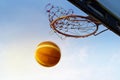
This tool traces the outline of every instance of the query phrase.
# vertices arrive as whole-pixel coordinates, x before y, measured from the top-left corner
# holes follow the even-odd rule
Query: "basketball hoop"
[[[49,23],[50,21],[50,26],[56,34],[59,34],[64,36],[67,37],[82,38],[87,37],[93,35],[95,35],[96,31],[97,33],[98,27],[101,23],[102,22],[100,22],[94,18],[90,16],[84,16],[76,15],[72,14],[74,13],[72,9],[66,10],[63,9],[63,8],[52,6],[54,5],[48,4],[46,7],[46,12],[48,13]]]
[[[77,38],[84,37],[82,38],[87,37],[91,35],[95,34],[98,29],[98,25],[96,24],[92,21],[87,18],[89,17],[85,17],[76,15],[66,15],[68,16],[63,16],[56,19],[50,23],[51,28],[56,32],[58,32],[58,33],[68,37],[73,37]]]

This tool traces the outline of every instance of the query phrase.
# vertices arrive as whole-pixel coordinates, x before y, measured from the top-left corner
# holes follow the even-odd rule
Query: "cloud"
[[[79,49],[78,56],[80,58],[80,62],[83,62],[88,58],[89,54],[88,56],[89,52],[89,51],[87,47],[81,47],[83,48]]]
[[[120,65],[120,51],[118,51],[112,55],[110,59],[110,62],[114,64],[115,63],[119,63]]]

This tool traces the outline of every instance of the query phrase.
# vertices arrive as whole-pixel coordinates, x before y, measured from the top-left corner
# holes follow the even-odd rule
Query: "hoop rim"
[[[96,20],[92,19],[87,16],[83,16],[71,14],[72,15],[62,16],[54,20],[50,23],[50,25],[52,29],[60,34],[61,34],[68,37],[81,38],[87,37],[93,35],[97,32],[99,24],[98,24]],[[87,19],[94,23],[96,25],[96,29],[92,32],[88,34],[84,35],[75,35],[64,33],[56,29],[55,25],[53,24],[59,20],[66,18],[68,18],[69,17],[78,17]]]

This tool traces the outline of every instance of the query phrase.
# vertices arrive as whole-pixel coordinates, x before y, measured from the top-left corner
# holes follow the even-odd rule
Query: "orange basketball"
[[[60,49],[55,43],[49,41],[45,41],[45,42],[40,43],[37,47],[35,54],[35,58],[39,64],[43,65],[41,66],[50,67],[55,66],[59,61],[61,56]]]

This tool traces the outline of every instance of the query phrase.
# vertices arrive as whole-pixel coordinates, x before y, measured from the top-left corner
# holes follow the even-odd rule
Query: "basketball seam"
[[[38,63],[44,66],[49,67],[56,65],[58,63],[51,65],[47,65],[43,63],[45,62],[40,61],[37,56],[35,56]],[[59,60],[58,59],[58,61],[59,61]]]
[[[37,47],[37,49],[45,47],[51,47],[57,50],[58,51],[59,51],[61,50],[57,47],[50,45],[41,45]]]
[[[45,54],[41,54],[49,57],[58,58],[60,57],[57,56],[53,56]]]

